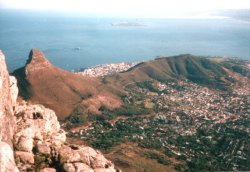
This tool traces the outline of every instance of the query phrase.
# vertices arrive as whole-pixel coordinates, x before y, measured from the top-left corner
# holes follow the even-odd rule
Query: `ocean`
[[[84,15],[64,14],[48,12],[20,11],[14,10],[0,10],[0,48],[5,54],[8,67],[10,72],[24,65],[32,48],[37,48],[43,51],[46,56],[53,64],[66,70],[71,71],[100,64],[141,61],[152,59],[159,56],[169,56],[189,53],[194,55],[211,56],[236,57],[250,60],[250,23],[232,19],[162,19],[116,18]],[[115,26],[111,23],[118,23],[125,22],[139,23],[139,25],[129,26]]]

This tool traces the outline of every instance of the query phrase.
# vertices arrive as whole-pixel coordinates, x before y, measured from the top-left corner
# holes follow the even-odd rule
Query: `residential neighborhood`
[[[122,62],[122,63],[104,64],[95,66],[90,68],[84,69],[79,72],[76,72],[76,73],[84,76],[95,77],[110,75],[115,73],[122,72],[123,72],[136,65],[138,63],[128,63]]]
[[[168,162],[181,171],[187,168],[192,168],[192,164],[200,160],[205,161],[200,165],[213,169],[212,165],[226,166],[235,170],[239,169],[247,169],[247,161],[249,161],[248,146],[250,138],[249,121],[250,107],[249,109],[250,99],[250,87],[249,82],[246,77],[240,77],[242,85],[232,85],[233,90],[229,91],[224,91],[211,89],[186,80],[182,80],[165,82],[153,82],[149,81],[140,85],[128,85],[129,94],[123,99],[130,106],[124,111],[117,111],[115,115],[119,117],[117,120],[107,119],[97,116],[97,122],[90,123],[88,127],[77,130],[68,133],[69,136],[80,138],[94,147],[101,149],[108,149],[122,142],[133,142],[137,143],[139,147],[154,149],[165,152],[165,157],[164,162]],[[170,157],[174,157],[181,160],[181,162],[172,162]],[[112,112],[105,112],[111,116],[115,114]],[[137,116],[129,114],[139,114]],[[222,149],[227,146],[227,150]],[[213,163],[216,158],[216,164]]]

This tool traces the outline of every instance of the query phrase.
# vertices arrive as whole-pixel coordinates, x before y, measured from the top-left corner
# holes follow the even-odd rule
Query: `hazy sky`
[[[78,12],[92,14],[124,15],[128,16],[147,17],[174,17],[199,14],[204,16],[208,15],[211,11],[223,9],[250,9],[250,0],[0,0],[0,8],[30,9],[48,10],[59,11],[74,12]]]

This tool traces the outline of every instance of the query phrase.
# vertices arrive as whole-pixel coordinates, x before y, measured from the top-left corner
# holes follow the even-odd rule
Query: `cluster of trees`
[[[105,132],[102,132],[106,129],[104,128],[106,124],[106,122],[97,122],[98,126],[102,125],[102,128],[99,128],[98,131],[95,131],[95,135],[94,139],[90,140],[90,144],[94,147],[100,149],[106,150],[126,140],[127,139],[132,140],[132,135],[139,134],[143,133],[142,132],[142,131],[139,127],[139,126],[134,125],[132,121],[125,121],[127,122],[118,121],[114,126],[110,129]],[[96,128],[98,127],[96,125],[92,125]]]
[[[158,163],[166,165],[170,165],[172,162],[169,160],[163,155],[162,155],[155,153],[145,153],[145,156],[148,158],[152,159],[157,160]]]

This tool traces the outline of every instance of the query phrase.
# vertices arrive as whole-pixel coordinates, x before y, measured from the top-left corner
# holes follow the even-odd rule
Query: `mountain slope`
[[[164,82],[180,80],[187,80],[216,89],[226,90],[232,81],[229,78],[227,73],[220,64],[211,61],[205,58],[197,57],[190,55],[183,55],[164,58],[160,58],[150,61],[141,63],[126,72],[116,74],[102,78],[97,78],[85,77],[69,72],[65,71],[54,66],[48,61],[41,51],[34,49],[30,53],[29,58],[25,67],[18,69],[14,73],[18,80],[20,92],[21,96],[32,101],[33,102],[42,104],[56,111],[60,120],[62,120],[71,115],[77,115],[77,121],[79,121],[79,116],[84,116],[84,120],[93,114],[100,114],[105,110],[110,110],[118,108],[122,105],[121,97],[130,91],[124,88],[129,84],[138,83],[143,83],[150,80]]]
[[[143,82],[149,80],[155,80],[159,81],[164,82],[171,80],[186,79],[201,85],[209,86],[216,89],[225,89],[229,86],[231,81],[227,73],[223,68],[223,66],[217,63],[213,62],[208,59],[194,56],[187,54],[188,55],[183,55],[164,58],[160,58],[150,61],[141,63],[136,66],[129,71],[119,74],[116,76],[107,77],[106,80],[112,83],[115,82],[121,82],[124,86],[136,82]]]
[[[63,119],[69,115],[72,112],[76,105],[81,104],[83,100],[85,103],[89,103],[85,101],[91,98],[95,100],[96,95],[109,94],[111,95],[109,96],[117,101],[120,99],[103,89],[98,89],[101,83],[97,78],[93,78],[83,77],[70,72],[65,71],[54,66],[46,59],[42,52],[34,48],[30,53],[26,66],[15,71],[14,74],[17,78],[19,82],[19,87],[21,90],[21,96],[22,96],[34,102],[43,104],[44,105],[55,110],[59,117],[59,119]]]

